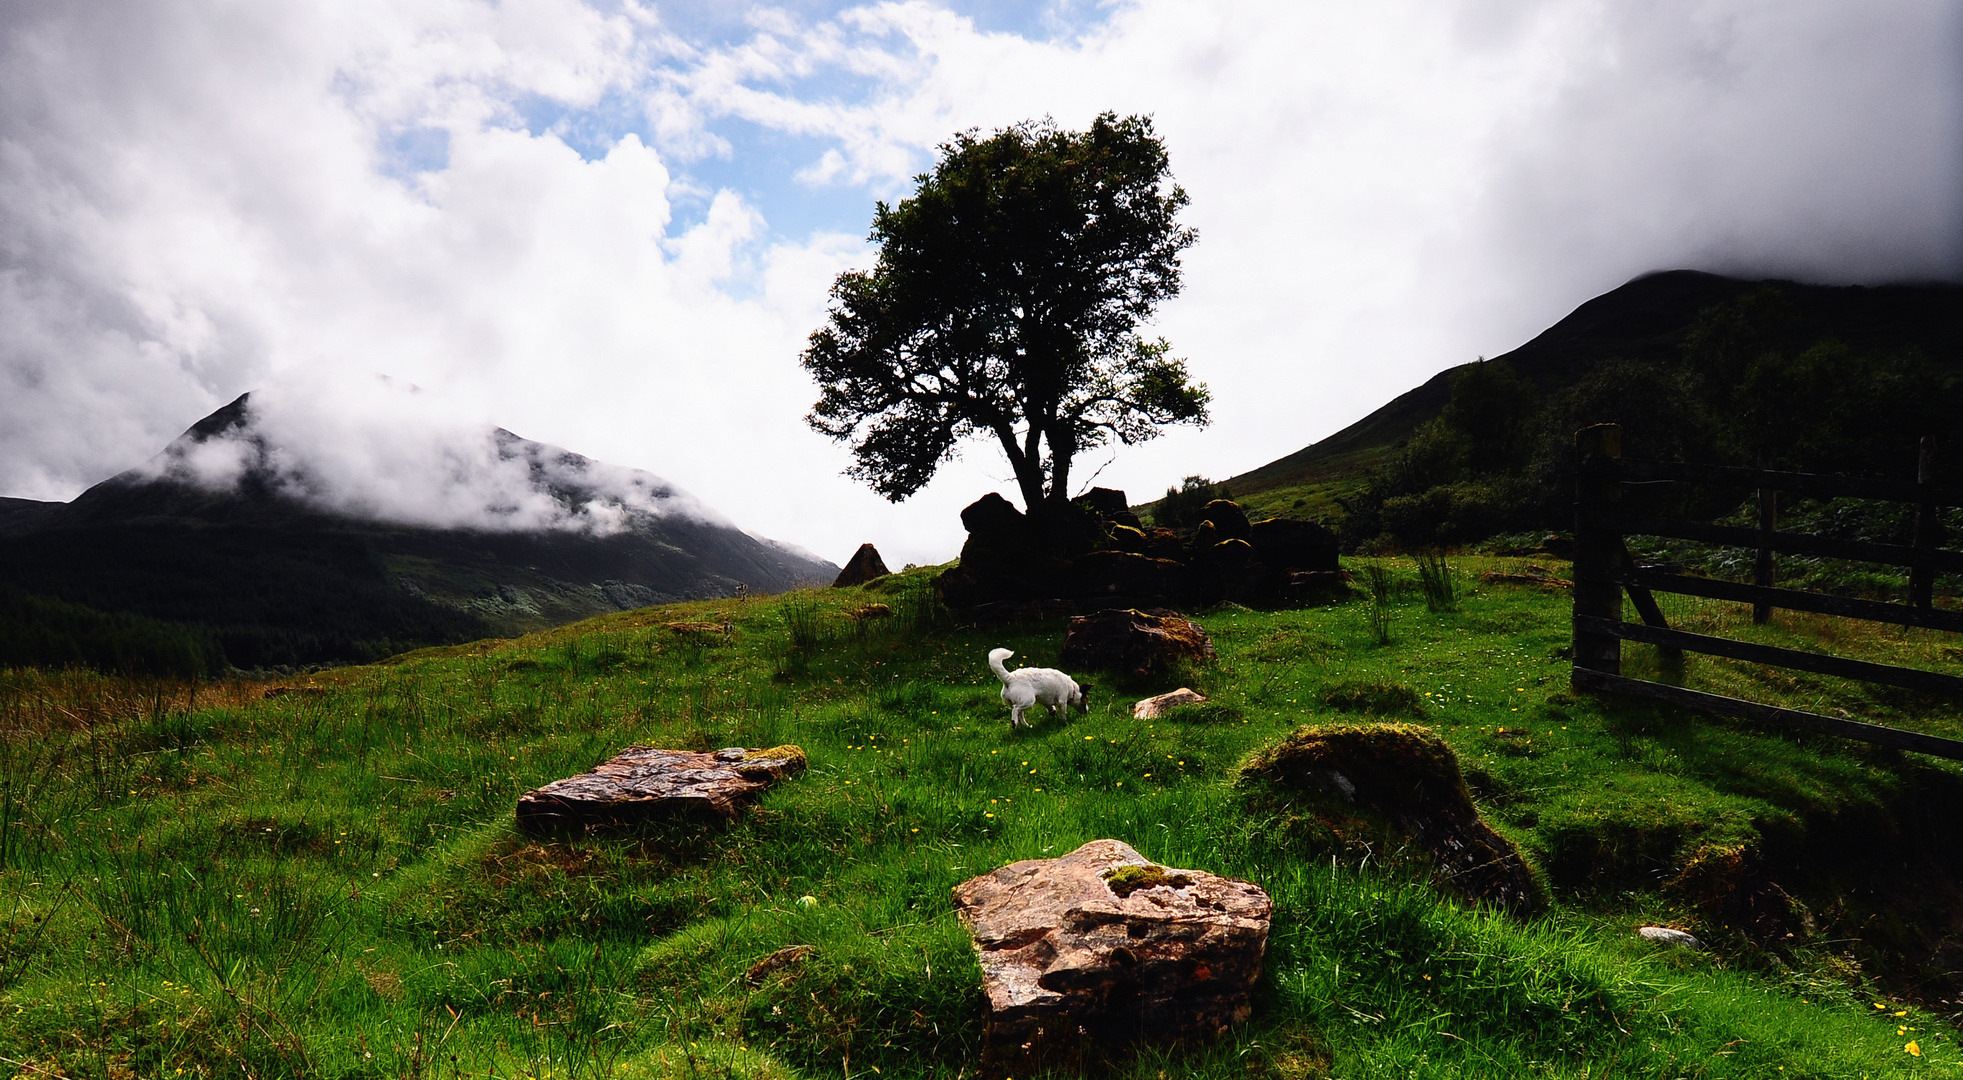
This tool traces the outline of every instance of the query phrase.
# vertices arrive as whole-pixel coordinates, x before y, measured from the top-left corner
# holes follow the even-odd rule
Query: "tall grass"
[[[1366,614],[1366,623],[1371,635],[1379,645],[1389,645],[1391,638],[1391,625],[1395,618],[1392,603],[1396,585],[1394,575],[1390,568],[1378,562],[1365,563],[1363,568],[1369,599],[1369,607]]]
[[[1441,551],[1421,551],[1415,556],[1422,593],[1428,609],[1434,613],[1454,611],[1458,607],[1460,598],[1457,582],[1452,570]]]

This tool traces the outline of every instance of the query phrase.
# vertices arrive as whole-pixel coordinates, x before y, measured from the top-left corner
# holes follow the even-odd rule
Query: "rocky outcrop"
[[[1243,779],[1266,782],[1296,797],[1322,802],[1336,818],[1364,813],[1411,839],[1430,856],[1442,884],[1462,896],[1525,915],[1538,911],[1545,901],[1543,888],[1517,848],[1480,818],[1465,785],[1456,756],[1428,727],[1395,724],[1306,726],[1257,754],[1243,769]]]
[[[1106,1052],[1137,1040],[1211,1038],[1249,1017],[1249,992],[1260,973],[1273,905],[1265,892],[1253,884],[1200,871],[1157,867],[1123,842],[1106,839],[1092,842],[1060,858],[1017,862],[957,886],[954,903],[975,939],[991,1014],[983,1069],[1001,1076],[1075,1064],[1087,1045]]]
[[[842,588],[862,585],[891,573],[884,563],[876,549],[871,543],[863,543],[832,583],[833,588]]]
[[[1041,507],[1036,515],[1025,515],[998,494],[988,494],[961,512],[968,534],[958,566],[937,579],[941,598],[953,611],[977,622],[1045,617],[1057,609],[1076,615],[1107,607],[1181,606],[1230,600],[1269,604],[1327,602],[1346,590],[1337,562],[1337,538],[1316,522],[1279,519],[1251,523],[1237,503],[1221,499],[1207,505],[1197,528],[1189,535],[1144,526],[1119,490],[1098,488],[1066,505]]]
[[[1196,623],[1170,612],[1123,609],[1070,618],[1060,660],[1066,667],[1117,672],[1140,678],[1163,673],[1181,661],[1206,662],[1217,655],[1208,637]]]
[[[577,835],[632,827],[654,821],[678,817],[728,819],[771,784],[804,771],[807,759],[800,748],[788,745],[764,749],[727,748],[705,753],[632,746],[587,773],[554,782],[520,796],[515,812],[521,830],[538,836]]]

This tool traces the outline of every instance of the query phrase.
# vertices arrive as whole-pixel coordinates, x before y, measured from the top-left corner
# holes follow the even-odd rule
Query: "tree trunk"
[[[1039,459],[1025,453],[1018,447],[1012,428],[1006,425],[997,428],[996,432],[1016,478],[1026,513],[1035,511],[1041,504],[1044,498],[1043,479]]]
[[[1048,497],[1052,501],[1060,504],[1069,501],[1069,477],[1071,464],[1074,457],[1074,442],[1066,428],[1060,439],[1059,432],[1060,424],[1052,424],[1047,433],[1051,457]]]

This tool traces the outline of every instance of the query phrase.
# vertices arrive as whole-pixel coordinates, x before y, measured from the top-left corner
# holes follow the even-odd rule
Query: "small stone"
[[[807,944],[791,946],[775,951],[748,969],[746,973],[746,981],[753,987],[761,986],[771,975],[785,968],[801,963],[815,950],[813,946]]]
[[[1660,944],[1675,946],[1696,950],[1702,948],[1701,942],[1694,936],[1684,931],[1663,926],[1647,925],[1638,929],[1637,934],[1646,940]]]
[[[727,748],[707,753],[631,747],[587,773],[554,782],[520,796],[515,812],[520,829],[535,835],[573,835],[634,826],[666,817],[691,816],[726,819],[771,784],[803,771],[807,762],[801,748],[787,745],[765,749]]]
[[[1176,706],[1203,703],[1209,699],[1189,688],[1182,687],[1176,690],[1138,701],[1133,707],[1132,712],[1134,719],[1155,719]]]
[[[1266,892],[1250,883],[1199,871],[1159,867],[1119,840],[1093,841],[1061,858],[1018,862],[958,885],[954,904],[974,937],[992,1015],[983,1063],[990,1071],[1021,1075],[1036,1068],[1072,1064],[1085,1044],[1104,1050],[1146,1039],[1210,1038],[1248,1018],[1250,990],[1260,974],[1273,906]]]
[[[679,634],[696,636],[713,633],[726,633],[727,628],[724,624],[702,621],[672,621],[661,624],[665,628]]]

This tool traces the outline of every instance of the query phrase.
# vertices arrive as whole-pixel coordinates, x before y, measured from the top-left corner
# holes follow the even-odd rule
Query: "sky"
[[[1655,0],[1382,0],[1378,2],[1151,0],[853,4],[540,0],[89,0],[0,0],[0,495],[61,501],[154,455],[193,422],[247,390],[282,405],[262,418],[341,487],[338,506],[441,502],[457,461],[429,433],[497,427],[663,479],[741,526],[841,562],[868,540],[895,566],[957,555],[960,508],[987,491],[1016,492],[999,451],[974,442],[920,495],[892,505],[842,474],[850,455],[802,422],[818,391],[796,362],[837,274],[876,259],[866,237],[875,201],[904,199],[950,134],[1047,116],[1074,130],[1102,111],[1150,115],[1190,200],[1183,290],[1149,325],[1213,392],[1212,425],[1080,460],[1073,474],[1146,501],[1190,473],[1224,479],[1328,436],[1441,369],[1515,348],[1589,298],[1649,271],[1678,268],[1846,285],[1963,278],[1963,7],[1950,0]]]

